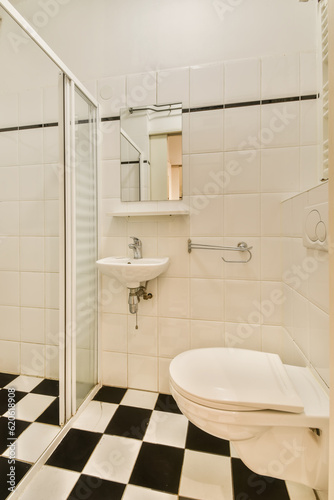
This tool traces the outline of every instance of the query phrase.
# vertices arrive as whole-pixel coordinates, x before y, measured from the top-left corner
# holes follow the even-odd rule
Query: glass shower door
[[[75,147],[75,237],[75,294],[76,300],[75,309],[76,321],[75,330],[76,334],[75,359],[76,374],[75,378],[76,390],[76,409],[80,405],[90,391],[97,384],[97,312],[96,308],[97,300],[97,272],[95,264],[97,257],[97,207],[96,184],[96,107],[75,87],[74,94],[75,133],[74,141]]]
[[[64,76],[65,148],[65,197],[66,231],[66,342],[65,352],[66,364],[66,421],[73,415],[89,393],[97,384],[97,271],[96,267],[97,253],[97,200],[96,177],[97,163],[96,146],[97,108],[76,86],[73,81]]]

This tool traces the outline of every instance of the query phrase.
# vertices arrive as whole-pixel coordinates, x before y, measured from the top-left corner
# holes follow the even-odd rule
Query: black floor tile
[[[31,464],[15,460],[15,464],[8,464],[8,458],[0,457],[0,500],[3,500],[12,492],[8,489],[11,485],[6,482],[11,478],[6,475],[12,472],[9,468],[10,466],[14,466],[15,478],[14,482],[16,486],[27,472],[31,466]]]
[[[19,376],[17,375],[10,374],[4,373],[0,373],[0,388],[2,388],[11,382],[16,378]]]
[[[105,480],[95,477],[87,475],[81,475],[69,496],[67,500],[81,500],[85,499],[90,500],[100,500],[104,499],[121,500],[124,490],[126,485],[119,483]]]
[[[179,409],[176,402],[172,396],[167,394],[159,394],[156,404],[154,409],[156,410],[168,412],[181,414],[182,413]]]
[[[109,434],[133,438],[142,440],[146,431],[152,412],[152,410],[133,407],[129,407],[124,405],[120,405],[113,416],[106,429],[104,434]]]
[[[187,435],[186,442],[186,448],[191,450],[209,453],[222,455],[226,456],[230,456],[230,448],[229,441],[215,437],[205,432],[190,422],[189,422]]]
[[[44,395],[55,396],[55,397],[59,396],[59,381],[55,380],[48,379],[44,379],[41,383],[36,386],[31,392],[32,393],[40,394]]]
[[[57,397],[49,406],[36,420],[36,422],[54,425],[59,425],[59,398]]]
[[[232,472],[233,480],[234,496],[236,499],[241,498],[259,500],[289,500],[289,495],[284,481],[265,476],[261,476],[253,472],[249,469],[246,466],[240,459],[232,458]]]
[[[144,442],[141,448],[138,456],[129,482],[136,485],[161,491],[174,494],[177,494],[179,485],[184,454],[184,450],[178,448],[156,444],[153,444]]]
[[[1,389],[0,392],[0,415],[1,415],[5,414],[8,410],[8,393],[7,389]],[[27,392],[15,391],[15,403],[17,404],[23,397],[27,395]]]
[[[15,420],[14,422],[8,422],[8,419],[4,417],[0,417],[0,454],[2,454],[7,448],[8,441],[7,440],[8,437],[13,437],[17,438],[30,424],[30,422],[23,421],[19,420]],[[8,432],[14,432],[14,435],[13,435]]]
[[[74,429],[70,429],[70,430],[56,449],[47,462],[47,465],[58,467],[75,471],[80,472],[82,471],[95,447],[101,438],[102,434]]]
[[[119,404],[125,394],[127,390],[127,389],[120,388],[114,387],[103,386],[98,392],[94,398],[94,400],[102,401],[103,402]]]

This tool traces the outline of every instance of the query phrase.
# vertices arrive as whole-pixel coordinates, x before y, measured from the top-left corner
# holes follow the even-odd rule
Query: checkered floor
[[[313,491],[298,485],[255,475],[235,456],[229,442],[218,439],[203,432],[189,422],[181,413],[171,396],[149,392],[108,387],[103,387],[75,422],[73,426],[46,463],[20,496],[20,500],[77,500],[81,499],[94,500],[258,500],[314,500]],[[33,425],[50,425],[49,421],[45,423],[46,410],[32,423],[24,419],[18,403],[17,412],[23,437]],[[19,478],[24,475],[34,461],[19,446],[17,466]],[[23,391],[22,401],[29,396],[41,395],[40,388],[48,382],[44,381],[34,387],[29,394]],[[29,445],[33,450],[41,436],[35,432],[35,441]],[[0,499],[5,498],[2,479]],[[48,401],[50,407],[57,401],[53,395],[53,401]],[[19,377],[9,385],[20,382]],[[36,406],[31,399],[31,409]],[[3,455],[0,460],[6,461]]]
[[[56,381],[35,377],[11,375],[0,372],[0,500],[5,499],[8,495],[7,475],[9,471],[9,463],[10,444],[15,440],[15,471],[16,481],[19,482],[59,432],[58,420],[59,416],[59,385]],[[15,388],[15,430],[8,419],[8,388]]]

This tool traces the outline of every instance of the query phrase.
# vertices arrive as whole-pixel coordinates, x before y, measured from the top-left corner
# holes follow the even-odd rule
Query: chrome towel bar
[[[247,243],[243,242],[238,243],[237,247],[228,247],[212,245],[193,243],[191,239],[188,239],[188,253],[191,253],[192,249],[201,249],[212,250],[229,251],[248,252],[249,256],[247,260],[226,260],[223,256],[222,258],[224,262],[231,263],[240,263],[244,264],[249,262],[252,258],[252,254],[250,250],[254,247],[248,247]]]

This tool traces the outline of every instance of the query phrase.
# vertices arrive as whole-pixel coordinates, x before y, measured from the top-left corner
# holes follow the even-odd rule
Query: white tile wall
[[[261,120],[260,106],[247,106],[245,107],[225,109],[224,114],[225,123],[224,124],[224,147],[225,151],[236,151],[252,149],[260,147],[260,143],[258,139],[260,136],[260,118]]]
[[[253,324],[262,323],[261,305],[260,303],[261,297],[261,293],[260,282],[255,281],[231,280],[225,280],[225,320],[229,322],[242,323],[248,322]]]
[[[310,319],[310,360],[312,364],[329,387],[329,351],[328,347],[324,349],[324,346],[329,346],[329,315],[310,303],[309,309]]]
[[[206,154],[198,154],[190,155],[189,158],[190,163],[189,165],[190,195],[206,194],[211,195],[223,194],[225,179],[223,159],[224,158],[223,153],[210,153]]]
[[[19,126],[29,125],[40,124],[43,122],[43,88],[33,88],[35,89],[26,90],[22,91],[19,95]]]
[[[100,106],[100,112],[102,117],[107,117],[114,116],[118,114],[120,109],[126,106],[126,78],[122,76],[120,77],[116,77],[106,78],[98,81],[97,86],[98,99]]]
[[[122,353],[110,352],[104,351],[102,357],[102,363],[103,383],[106,385],[114,385],[122,387],[127,387],[128,383],[127,370],[127,355]]]
[[[198,348],[213,347],[217,346],[222,348],[225,344],[225,336],[224,334],[225,326],[223,322],[222,322],[195,320],[190,321],[191,335],[191,348],[193,349]]]
[[[153,72],[131,75],[127,76],[127,106],[138,106],[154,104],[156,103],[157,89],[156,77],[156,73],[152,71]]]
[[[141,354],[151,356],[157,356],[158,350],[157,317],[141,316],[140,315],[138,329],[135,328],[136,324],[136,318],[134,314],[128,318],[128,352],[132,354]]]
[[[19,167],[2,167],[0,170],[0,196],[2,201],[17,200],[19,199]]]
[[[19,307],[0,306],[0,330],[2,333],[2,340],[15,341],[19,342],[20,338],[20,311]]]
[[[262,58],[262,99],[267,99],[284,97],[297,96],[299,95],[299,54],[289,54],[291,55],[274,56],[270,56]]]
[[[305,146],[300,148],[300,188],[302,192],[307,190],[319,184],[320,178],[318,170],[316,167],[318,163],[319,153],[319,146]]]
[[[224,320],[224,280],[208,279],[198,279],[192,278],[190,281],[190,318],[193,319],[205,320],[222,321]]]
[[[217,110],[215,111],[207,111],[190,113],[189,120],[190,131],[189,129],[190,137],[189,146],[190,148],[190,153],[219,152],[223,150],[223,124],[224,110]],[[207,133],[202,133],[204,129]]]
[[[241,235],[248,236],[256,236],[260,235],[261,227],[260,220],[261,222],[260,213],[261,215],[260,194],[234,194],[224,196],[224,231],[227,236]]]
[[[161,104],[181,102],[184,108],[189,108],[189,68],[179,68],[177,69],[159,71],[157,75],[158,89],[158,98],[157,103]]]
[[[21,237],[20,240],[20,271],[35,271],[44,272],[44,237]]]
[[[300,350],[300,355],[315,368],[326,384],[329,385],[329,359],[328,355],[329,337],[329,282],[328,253],[305,248],[302,243],[304,206],[321,203],[328,199],[328,185],[324,184],[287,200],[282,203],[283,223],[282,229],[284,237],[282,248],[283,265],[284,295],[286,299],[283,308],[283,325]]]
[[[224,68],[223,64],[213,64],[206,66],[195,66],[190,68],[190,107],[195,107],[212,105],[223,104],[224,88],[224,76],[223,72]]]
[[[58,162],[59,156],[59,131],[58,127],[48,127],[43,129],[43,159],[44,163],[53,163]],[[57,184],[54,185],[57,187]]]
[[[4,373],[11,373],[16,374],[20,373],[20,342],[6,341],[0,340],[0,360],[2,369]]]
[[[0,148],[1,152],[0,165],[1,167],[5,166],[18,165],[18,131],[11,131],[9,132],[2,132],[0,135]]]
[[[190,209],[192,213],[190,220],[190,233],[191,237],[200,236],[210,236],[212,237],[223,236],[223,213],[224,199],[222,195],[215,196],[211,195],[199,195],[190,197]]]
[[[120,206],[118,189],[119,123],[105,125],[103,148],[102,256],[128,254],[129,236],[136,235],[143,240],[144,255],[170,255],[171,263],[167,272],[149,285],[155,297],[148,303],[139,302],[138,330],[134,330],[134,317],[127,312],[127,290],[102,277],[103,303],[102,325],[103,341],[103,382],[110,385],[128,386],[137,389],[169,392],[168,371],[170,360],[180,352],[192,348],[227,345],[279,353],[285,362],[305,365],[312,349],[312,328],[303,328],[307,317],[321,317],[321,324],[325,325],[327,302],[325,279],[327,275],[326,263],[319,264],[319,272],[302,281],[294,272],[307,255],[301,243],[301,218],[305,197],[281,203],[287,199],[318,184],[317,153],[318,136],[315,121],[318,101],[308,100],[183,113],[184,193],[189,196],[190,216],[134,220],[105,217],[105,213]],[[127,105],[161,103],[182,101],[184,108],[262,100],[313,94],[319,91],[314,77],[316,60],[313,52],[235,61],[188,68],[179,68],[126,77]],[[196,243],[236,246],[243,239],[252,247],[253,257],[249,264],[226,264],[220,257],[237,257],[233,254],[201,250],[186,251],[189,236]],[[326,380],[326,364],[321,352],[327,349],[326,329],[323,325],[321,336],[324,341],[316,348],[311,361]],[[307,201],[315,203],[327,194],[321,185],[320,192],[309,191]],[[129,204],[129,210],[156,208],[156,204]],[[119,86],[114,98],[120,100],[124,88],[122,76],[118,81]],[[106,104],[109,97],[105,87]]]
[[[128,354],[128,388],[135,388],[145,390],[154,391],[158,391],[158,358],[156,357]]]
[[[224,193],[229,194],[234,194],[243,193],[247,194],[252,193],[257,193],[260,191],[261,169],[261,156],[259,151],[253,150],[243,150],[241,151],[232,151],[224,153],[224,172],[225,176],[223,179],[224,189]],[[217,183],[220,181],[217,178]]]
[[[318,100],[306,100],[300,102],[300,144],[304,146],[315,144],[319,142],[318,134],[319,136],[318,125]]]
[[[19,132],[19,165],[32,165],[41,164],[43,161],[43,128],[37,128],[33,129],[21,130]]]
[[[58,162],[59,152],[58,148],[59,134],[58,126],[43,128],[39,127],[17,131],[0,133],[0,271],[1,275],[0,296],[1,325],[0,332],[1,354],[1,366],[4,371],[57,378],[58,370],[59,314],[58,307],[59,236],[58,219],[58,207],[59,189],[62,182],[59,172]],[[58,122],[58,88],[54,87],[26,90],[17,95],[11,94],[0,97],[1,119],[1,127],[35,125]]]
[[[190,348],[190,324],[189,320],[159,317],[158,322],[158,348],[160,357],[168,357],[172,358],[178,354]]]
[[[19,293],[20,295],[19,278],[19,272],[0,271],[0,303],[3,305],[12,305],[16,306],[20,304],[20,300]]]
[[[226,347],[231,347],[261,351],[261,327],[260,325],[245,323],[231,323],[227,322],[225,325],[225,343]]]
[[[318,81],[317,60],[317,56],[316,52],[305,52],[300,54],[300,89],[301,95],[308,95],[316,93],[318,89]]]
[[[261,144],[264,148],[283,147],[288,147],[299,146],[300,134],[300,106],[299,102],[285,102],[265,105],[261,107],[261,125],[260,140]]]
[[[300,184],[299,154],[299,150],[298,146],[293,148],[281,148],[269,149],[261,151],[261,176],[262,192],[270,193],[277,192],[298,192]]]
[[[178,318],[189,318],[189,280],[185,278],[159,278],[158,295],[158,310],[159,316]]]
[[[5,94],[1,94],[0,99],[0,107],[1,111],[0,124],[0,128],[15,127],[18,125],[18,93],[7,93]]]
[[[127,351],[128,340],[127,327],[127,315],[117,314],[108,314],[106,313],[102,315],[102,323],[101,327],[102,339],[102,347],[104,351],[117,352],[121,352],[126,353]]]
[[[0,245],[0,269],[10,271],[17,271],[19,268],[19,239],[16,237],[8,237],[2,239]]]
[[[44,333],[45,326],[44,309],[21,307],[21,340],[24,342],[30,342],[35,343],[44,344],[45,336],[45,331]]]
[[[260,59],[248,59],[244,60],[227,61],[224,66],[225,66],[225,103],[242,102],[255,101],[260,100],[261,74],[261,63]]]

